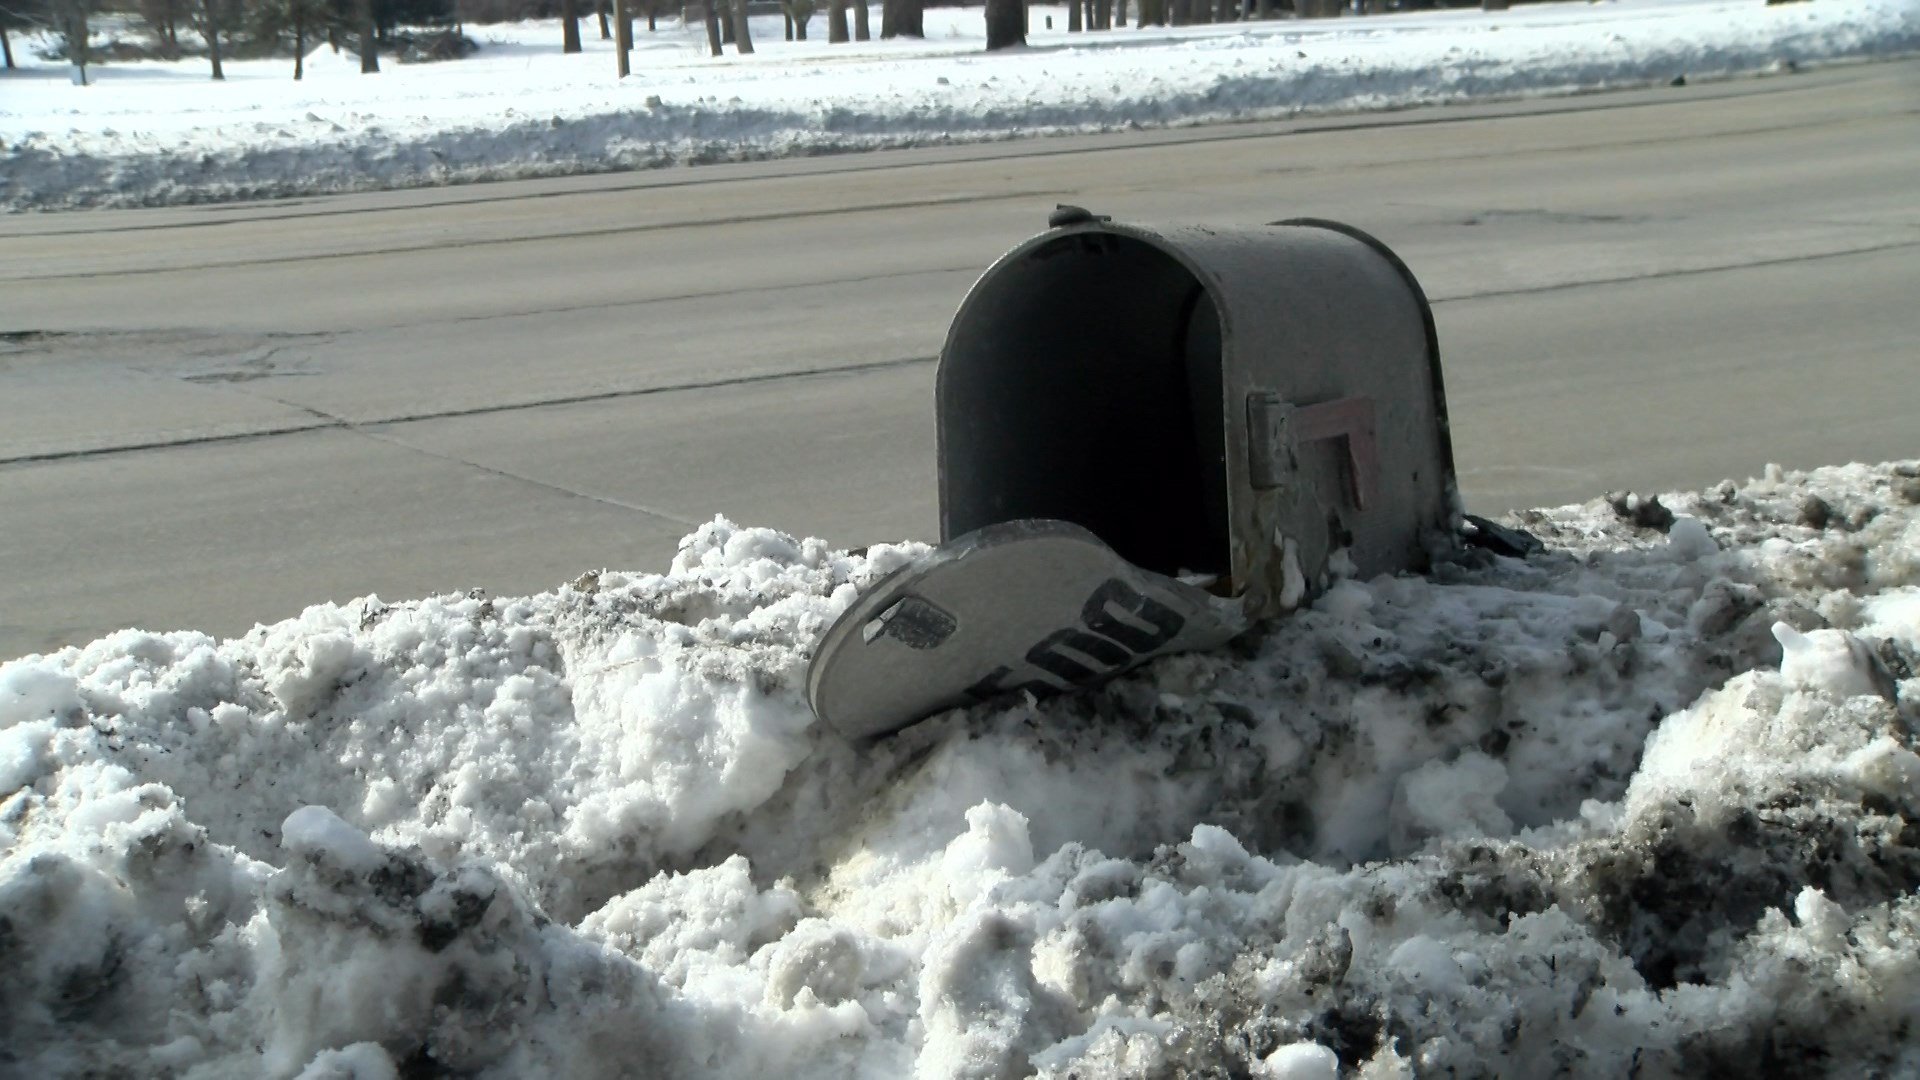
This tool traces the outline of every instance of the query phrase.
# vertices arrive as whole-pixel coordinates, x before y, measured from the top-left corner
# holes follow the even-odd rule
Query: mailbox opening
[[[942,532],[947,539],[998,522],[1027,518],[1060,519],[1086,527],[1131,563],[1168,575],[1195,573],[1227,577],[1231,571],[1222,379],[1224,326],[1217,306],[1197,273],[1164,249],[1138,237],[1093,231],[1060,234],[997,269],[977,285],[953,323],[939,375]]]

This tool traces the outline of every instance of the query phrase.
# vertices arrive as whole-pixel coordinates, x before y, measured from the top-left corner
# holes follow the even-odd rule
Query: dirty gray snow
[[[912,544],[857,553],[718,521],[689,536],[666,574],[596,574],[542,596],[324,606],[234,640],[129,631],[0,670],[0,1075],[359,1078],[418,1076],[1148,1077],[1886,1075],[1920,1072],[1920,464],[1781,473],[1692,495],[1616,498],[1519,517],[1549,548],[1525,562],[1480,555],[1423,578],[1337,583],[1310,613],[1072,698],[944,714],[867,749],[849,746],[815,724],[799,693],[810,641],[864,583],[922,551]]]

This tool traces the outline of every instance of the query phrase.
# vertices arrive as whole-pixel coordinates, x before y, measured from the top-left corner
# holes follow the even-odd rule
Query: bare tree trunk
[[[1069,0],[1068,9],[1068,17],[1067,32],[1076,33],[1082,31],[1081,18],[1081,5],[1080,0]]]
[[[616,34],[615,42],[617,77],[624,78],[630,74],[630,54],[633,44],[633,19],[630,0],[612,0],[613,16]]]
[[[828,11],[828,40],[830,44],[844,43],[849,41],[847,18],[847,0],[830,0]]]
[[[854,40],[863,42],[871,40],[871,35],[869,11],[867,0],[853,0],[854,22],[853,32]]]
[[[56,6],[52,9],[58,16],[57,23],[66,48],[68,58],[73,67],[72,79],[76,84],[84,86],[89,84],[87,69],[90,63],[90,37],[89,14],[84,3],[70,0],[63,6]]]
[[[783,28],[784,40],[790,42],[796,40],[793,13],[789,0],[779,0],[783,19]]]
[[[377,28],[372,0],[359,0],[360,18],[362,29],[361,54],[361,70],[363,74],[376,73],[380,70],[377,49]]]
[[[1237,21],[1240,17],[1240,0],[1217,0],[1215,16],[1215,22],[1226,22]]]
[[[4,65],[7,70],[12,70],[16,67],[12,52],[9,38],[4,24],[0,24],[0,53],[4,53]]]
[[[1023,0],[986,0],[985,9],[986,33],[986,49],[991,50],[1026,45],[1026,12]]]
[[[718,57],[723,55],[723,46],[716,5],[725,0],[704,0],[704,20],[711,56]]]
[[[898,0],[882,0],[881,37],[885,39],[892,39],[896,34],[897,8]]]
[[[1117,0],[1116,6],[1116,24],[1121,27],[1125,27],[1128,21],[1128,0]]]
[[[924,39],[924,0],[896,0],[895,25],[895,35]]]
[[[212,79],[216,81],[224,81],[224,77],[220,47],[220,30],[217,0],[203,0],[202,7],[204,21],[202,33],[208,45],[211,64]]]
[[[1274,16],[1273,0],[1255,0],[1256,5],[1255,10],[1256,17],[1261,20],[1271,20]]]
[[[595,7],[599,40],[606,41],[613,37],[610,18],[608,0],[596,0]]]
[[[560,0],[560,14],[563,32],[563,54],[574,54],[583,51],[580,33],[577,0]]]
[[[731,0],[713,0],[719,7],[720,26],[723,45],[733,44],[735,40],[735,30]]]
[[[295,66],[293,79],[300,82],[303,78],[303,65],[305,49],[304,45],[305,37],[305,19],[304,10],[300,4],[294,4],[293,9],[293,27],[295,35]]]
[[[732,0],[733,23],[735,27],[736,49],[739,55],[750,55],[754,53],[754,47],[752,41],[747,9],[748,0]]]

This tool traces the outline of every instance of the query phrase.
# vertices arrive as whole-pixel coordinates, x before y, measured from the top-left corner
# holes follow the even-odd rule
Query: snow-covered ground
[[[1237,120],[1565,93],[1787,71],[1797,65],[1920,52],[1920,4],[1912,0],[1824,0],[1769,6],[1761,0],[1609,0],[1446,12],[1067,34],[1064,7],[1033,6],[1028,49],[986,55],[981,9],[934,8],[926,14],[928,38],[828,46],[822,15],[805,43],[784,43],[778,18],[755,21],[756,55],[708,58],[702,27],[672,23],[640,37],[631,78],[616,80],[612,52],[585,21],[586,53],[561,55],[558,23],[472,28],[482,51],[463,61],[405,66],[387,60],[378,75],[361,76],[355,56],[316,50],[297,84],[289,60],[229,61],[225,83],[210,82],[204,60],[96,65],[92,87],[70,86],[67,67],[34,59],[34,44],[15,45],[26,67],[0,74],[0,206],[9,209],[147,205],[344,191]]]
[[[1043,703],[949,713],[864,749],[815,724],[800,696],[810,642],[862,584],[919,553],[911,544],[856,553],[718,521],[689,536],[665,574],[592,574],[551,594],[324,606],[235,640],[131,631],[0,669],[0,1072],[20,1076],[906,1077],[1407,1076],[1915,1075],[1920,1052],[1920,462],[1780,474],[1653,503],[1624,498],[1520,516],[1550,547],[1526,562],[1481,555],[1425,577],[1341,582],[1311,610],[1213,654],[1175,657],[1098,690]]]

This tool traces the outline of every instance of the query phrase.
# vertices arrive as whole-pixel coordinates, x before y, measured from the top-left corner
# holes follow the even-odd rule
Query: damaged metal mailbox
[[[1253,621],[1293,611],[1326,585],[1337,558],[1356,576],[1422,570],[1453,542],[1458,512],[1437,341],[1429,305],[1413,275],[1386,246],[1355,228],[1313,219],[1237,228],[1122,225],[1081,212],[1056,215],[1061,225],[1016,247],[984,273],[958,310],[941,357],[937,387],[942,547],[931,557],[877,582],[821,637],[808,675],[809,700],[821,718],[849,737],[884,734],[942,709],[1020,691],[1043,693],[1081,687],[1166,653],[1221,644]]]

